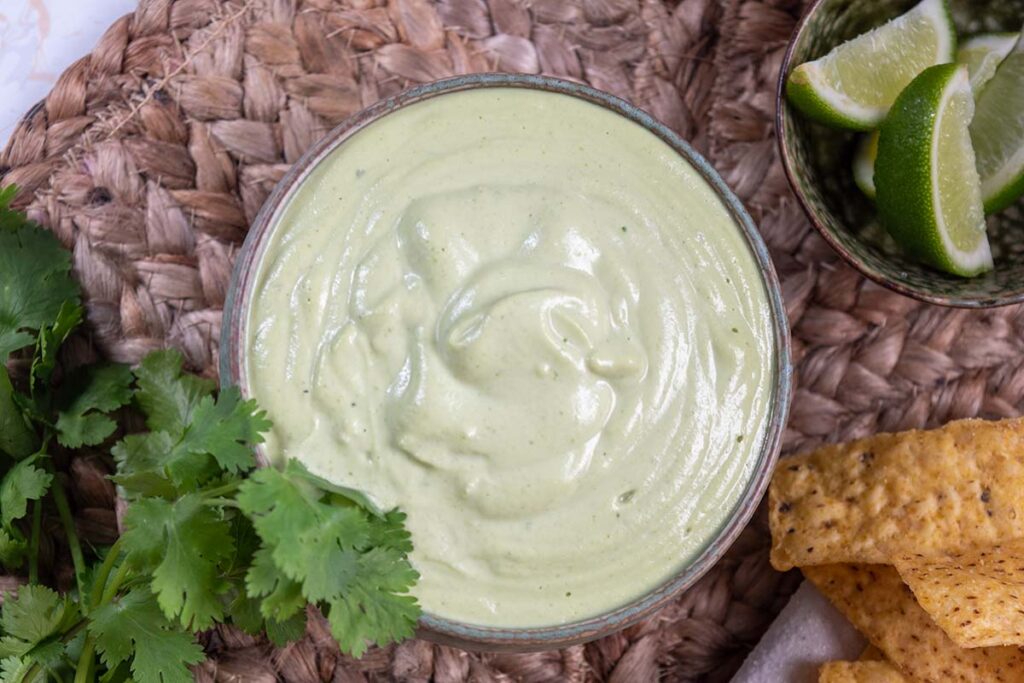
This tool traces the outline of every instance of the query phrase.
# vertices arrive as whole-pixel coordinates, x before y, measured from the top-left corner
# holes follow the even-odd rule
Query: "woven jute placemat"
[[[1024,406],[1024,318],[1020,306],[973,313],[923,305],[870,284],[844,265],[810,229],[783,177],[773,140],[774,84],[786,41],[801,9],[800,0],[441,0],[141,0],[138,10],[112,25],[95,49],[66,71],[45,101],[28,113],[0,158],[0,182],[22,186],[18,202],[73,250],[75,268],[87,295],[89,337],[76,350],[129,362],[168,344],[182,349],[194,371],[215,375],[221,312],[233,259],[256,212],[276,181],[311,143],[352,112],[410,85],[462,73],[490,70],[537,72],[586,81],[642,106],[682,134],[713,161],[759,222],[780,275],[794,337],[797,389],[785,443],[786,452],[884,430],[929,426],[966,416],[1011,417]],[[281,650],[224,626],[201,636],[211,659],[196,670],[198,680],[606,681],[726,681],[790,594],[799,578],[770,570],[763,516],[758,516],[729,553],[699,584],[651,620],[600,641],[562,651],[525,655],[472,654],[419,641],[372,651],[358,662],[340,655],[319,618],[311,619],[308,638]],[[107,543],[117,533],[113,490],[104,478],[110,464],[97,455],[71,463],[77,520],[85,538]],[[44,542],[43,552],[60,556],[59,540]]]

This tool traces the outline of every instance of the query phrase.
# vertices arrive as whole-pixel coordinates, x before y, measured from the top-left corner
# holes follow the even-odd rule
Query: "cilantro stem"
[[[68,541],[75,572],[75,578],[81,602],[82,613],[88,615],[89,607],[88,601],[84,599],[86,595],[83,580],[86,567],[82,550],[63,485],[55,475],[51,492]]]
[[[20,680],[26,683],[31,683],[35,678],[38,674],[42,672],[42,666],[37,662],[31,666],[25,674]]]
[[[87,619],[81,619],[69,629],[61,636],[60,641],[65,644],[69,643],[82,629],[86,627],[87,623]],[[26,673],[20,680],[25,683],[29,683],[35,679],[42,672],[42,665],[36,660]]]
[[[64,633],[60,638],[60,642],[67,644],[87,625],[87,619],[81,619]],[[20,680],[25,683],[29,683],[34,680],[36,676],[43,672],[43,666],[36,660],[26,673]]]
[[[29,550],[29,580],[30,584],[34,584],[38,583],[39,548],[41,536],[42,506],[42,499],[37,499],[32,501],[32,520]]]
[[[94,582],[90,596],[90,603],[93,608],[98,607],[102,602],[103,591],[106,586],[107,581],[114,566],[121,553],[121,539],[120,536],[110,548],[103,562],[95,576]]]
[[[92,678],[94,660],[95,642],[92,635],[88,635],[85,640],[78,662],[74,679],[74,683],[88,683]]]
[[[35,499],[32,505],[32,520],[29,549],[29,583],[34,584],[38,583],[39,548],[41,536],[42,508],[44,502],[40,499]],[[45,457],[50,439],[49,434],[45,435],[39,448],[31,457]],[[48,468],[52,475],[52,465],[47,459]]]
[[[119,566],[118,570],[113,579],[106,588],[103,593],[101,599],[100,604],[105,604],[110,602],[115,596],[127,577],[130,570],[129,563],[126,561]]]
[[[209,506],[238,508],[240,507],[237,501],[231,498],[219,497],[214,498],[207,498],[203,500],[204,504]]]
[[[242,481],[235,481],[203,492],[203,499],[215,498],[223,496],[226,494],[233,493],[240,487]]]

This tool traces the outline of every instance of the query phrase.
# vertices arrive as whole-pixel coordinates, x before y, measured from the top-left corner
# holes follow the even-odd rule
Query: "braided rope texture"
[[[137,10],[112,25],[94,50],[67,69],[47,98],[27,114],[0,157],[0,182],[23,188],[16,202],[69,246],[86,295],[90,335],[71,350],[134,363],[150,350],[172,345],[182,349],[193,371],[215,376],[221,314],[233,259],[253,218],[275,183],[311,144],[351,113],[405,87],[452,75],[493,70],[541,73],[583,81],[628,99],[674,128],[712,160],[758,220],[779,272],[793,332],[797,390],[784,447],[787,452],[882,431],[936,425],[962,416],[1016,416],[1024,405],[1024,315],[1020,306],[973,313],[927,306],[872,285],[842,263],[810,228],[786,184],[776,153],[772,126],[775,81],[786,42],[801,10],[801,0],[141,0]],[[586,646],[529,655],[473,654],[416,640],[351,659],[339,654],[320,616],[313,613],[306,639],[282,649],[224,626],[201,635],[211,659],[194,670],[199,681],[654,681],[726,681],[790,595],[799,577],[775,573],[767,562],[767,535],[763,509],[724,559],[674,604],[646,622]],[[87,454],[70,463],[76,520],[85,539],[108,544],[116,534],[116,501],[105,456]],[[56,581],[69,582],[65,550],[53,533],[41,551],[54,560]]]

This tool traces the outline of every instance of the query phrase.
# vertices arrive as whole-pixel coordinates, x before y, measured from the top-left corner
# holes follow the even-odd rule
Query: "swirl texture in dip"
[[[653,133],[613,112],[569,96],[537,90],[486,88],[426,99],[386,115],[353,135],[322,160],[290,198],[262,246],[246,327],[248,389],[275,421],[266,448],[272,459],[295,457],[332,482],[364,490],[383,508],[402,507],[416,547],[411,558],[423,577],[414,591],[428,613],[479,625],[521,627],[563,624],[611,610],[654,588],[695,558],[728,520],[748,484],[764,439],[772,384],[774,345],[768,301],[754,256],[726,208],[701,175]]]

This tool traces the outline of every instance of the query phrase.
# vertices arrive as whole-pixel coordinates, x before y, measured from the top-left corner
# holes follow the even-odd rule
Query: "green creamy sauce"
[[[724,205],[701,175],[655,135],[619,115],[570,96],[540,91],[491,88],[440,96],[403,108],[367,126],[326,157],[288,201],[263,248],[246,327],[248,388],[275,423],[266,448],[273,458],[294,457],[335,483],[365,490],[382,508],[402,507],[415,544],[412,560],[422,576],[415,593],[428,613],[475,624],[509,627],[553,625],[590,617],[636,599],[693,560],[730,517],[752,474],[764,437],[772,382],[774,345],[767,299],[757,264]]]

